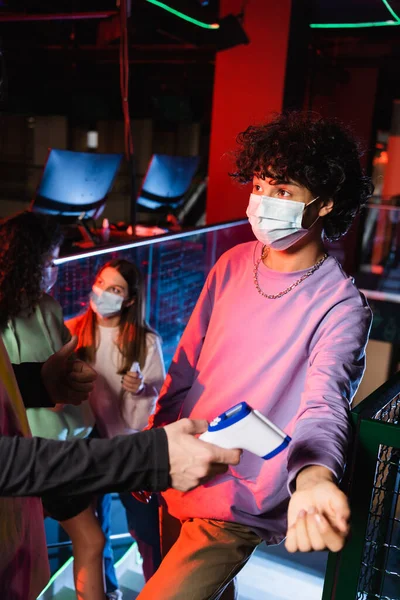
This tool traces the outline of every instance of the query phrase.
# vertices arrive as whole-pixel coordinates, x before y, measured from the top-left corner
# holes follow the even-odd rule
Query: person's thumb
[[[54,356],[55,356],[60,360],[67,360],[74,352],[77,346],[78,342],[78,338],[75,334],[58,352],[56,352]]]

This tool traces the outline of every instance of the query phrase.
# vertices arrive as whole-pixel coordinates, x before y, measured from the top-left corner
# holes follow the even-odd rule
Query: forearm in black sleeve
[[[26,362],[28,363],[12,364],[14,372],[25,408],[54,407],[54,404],[51,400],[42,381],[41,372],[43,363],[36,363]]]
[[[77,440],[63,442],[38,438],[0,437],[0,496],[40,496],[47,493],[70,495],[127,491],[161,491],[169,487],[169,468],[168,443],[165,431],[160,428],[132,435],[117,437],[111,440],[97,439]]]

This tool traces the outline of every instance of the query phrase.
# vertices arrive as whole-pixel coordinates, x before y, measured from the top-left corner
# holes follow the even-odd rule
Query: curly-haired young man
[[[326,253],[322,238],[337,239],[344,234],[372,191],[370,180],[362,174],[358,144],[341,124],[309,114],[291,113],[277,116],[271,123],[249,128],[238,137],[235,178],[242,183],[253,182],[247,214],[257,241],[239,245],[224,254],[212,269],[175,354],[151,424],[159,427],[182,417],[205,418],[209,420],[239,402],[246,401],[293,437],[289,448],[267,462],[244,451],[241,463],[209,484],[184,494],[172,490],[163,494],[169,513],[183,522],[179,536],[156,573],[139,596],[140,600],[159,598],[166,600],[199,600],[235,598],[234,578],[259,543],[277,544],[285,537],[288,551],[341,550],[348,533],[349,508],[347,498],[338,487],[344,468],[350,435],[349,406],[361,379],[365,364],[365,349],[372,316],[366,301],[335,259]]]

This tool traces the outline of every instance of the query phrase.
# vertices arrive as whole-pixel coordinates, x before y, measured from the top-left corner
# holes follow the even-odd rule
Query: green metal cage
[[[344,485],[350,499],[352,513],[350,538],[342,552],[329,555],[322,600],[400,600],[400,372],[353,409],[351,413],[355,429],[355,442]]]

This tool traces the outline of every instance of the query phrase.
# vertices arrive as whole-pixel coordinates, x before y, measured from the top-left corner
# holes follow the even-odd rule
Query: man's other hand
[[[288,511],[288,527],[285,545],[289,552],[302,551],[300,552],[319,551],[327,549],[333,552],[338,552],[343,548],[349,532],[349,525],[350,511],[348,499],[335,483],[332,473],[323,466],[311,466],[301,471],[297,478],[296,490],[290,500]]]

